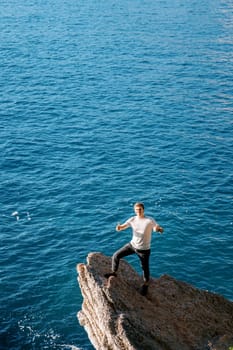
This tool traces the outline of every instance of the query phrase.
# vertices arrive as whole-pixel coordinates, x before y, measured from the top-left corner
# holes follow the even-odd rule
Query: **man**
[[[157,224],[153,218],[145,216],[144,211],[144,204],[139,202],[134,205],[134,210],[136,215],[130,218],[123,224],[117,224],[116,231],[121,231],[131,227],[133,235],[131,241],[114,253],[112,257],[112,272],[105,274],[105,277],[108,278],[112,276],[117,276],[117,271],[119,266],[120,260],[124,257],[134,254],[138,256],[140,260],[143,273],[143,278],[144,282],[140,290],[141,295],[146,295],[148,288],[150,275],[149,264],[151,237],[152,231],[163,233],[163,228]]]

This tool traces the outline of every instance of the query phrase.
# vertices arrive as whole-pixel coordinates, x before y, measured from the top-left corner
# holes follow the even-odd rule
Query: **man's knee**
[[[114,262],[118,262],[121,258],[121,252],[119,251],[117,251],[113,254],[112,259]]]

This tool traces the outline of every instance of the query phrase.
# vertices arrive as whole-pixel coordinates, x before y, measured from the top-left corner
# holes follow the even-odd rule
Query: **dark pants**
[[[149,262],[150,253],[150,249],[148,250],[138,250],[134,248],[131,244],[132,243],[128,243],[117,251],[116,251],[112,257],[112,271],[115,272],[118,270],[120,259],[130,255],[135,254],[139,257],[141,264],[141,265],[143,272],[143,277],[145,282],[148,282],[150,277]]]

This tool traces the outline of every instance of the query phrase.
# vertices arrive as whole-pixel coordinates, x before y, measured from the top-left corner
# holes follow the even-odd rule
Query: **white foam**
[[[14,211],[11,215],[11,216],[15,217],[17,221],[21,218],[19,217],[24,218],[25,218],[26,215],[26,219],[29,221],[31,221],[31,219],[32,219],[30,214],[27,210],[27,212],[23,212],[23,214],[21,211],[20,215],[18,211]]]

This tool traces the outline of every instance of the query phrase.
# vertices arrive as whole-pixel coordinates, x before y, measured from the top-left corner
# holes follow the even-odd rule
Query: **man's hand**
[[[158,232],[160,232],[162,234],[164,231],[164,229],[160,226],[159,225]]]
[[[116,231],[120,231],[121,230],[121,226],[119,222],[116,226]]]
[[[157,225],[156,226],[154,229],[154,231],[159,232],[162,234],[164,231],[164,230],[161,226]]]

